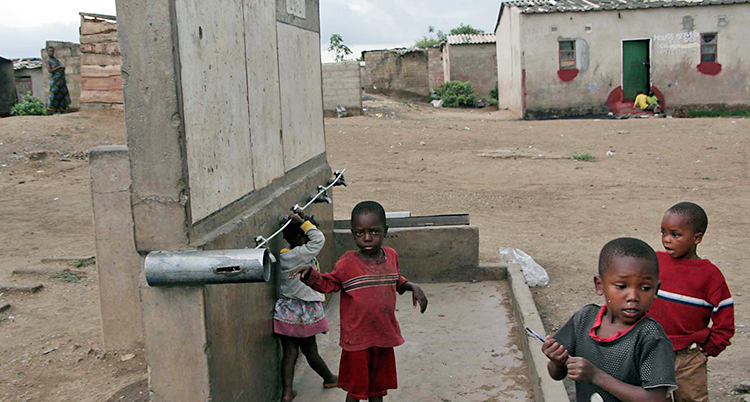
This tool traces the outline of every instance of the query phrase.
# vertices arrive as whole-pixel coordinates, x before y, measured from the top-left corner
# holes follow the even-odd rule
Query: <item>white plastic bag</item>
[[[526,281],[529,287],[541,286],[545,286],[549,284],[549,277],[544,268],[534,261],[532,257],[520,250],[514,248],[500,247],[499,251],[501,263],[511,264],[516,263],[520,265]]]

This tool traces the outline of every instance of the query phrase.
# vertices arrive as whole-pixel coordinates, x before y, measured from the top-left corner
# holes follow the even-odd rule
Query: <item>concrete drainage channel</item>
[[[552,381],[546,370],[547,359],[542,353],[539,341],[526,335],[525,327],[529,327],[543,335],[543,325],[520,266],[478,262],[478,227],[470,225],[468,214],[388,219],[389,230],[385,244],[397,250],[402,275],[422,285],[428,295],[433,294],[427,314],[424,318],[410,311],[411,298],[401,296],[397,312],[407,344],[396,348],[401,388],[389,394],[396,400],[431,400],[437,397],[451,401],[516,400],[522,401],[531,398],[536,402],[554,402],[569,401],[562,382]],[[306,364],[300,364],[295,384],[303,399],[315,402],[339,400],[341,395],[320,389],[319,379]],[[328,305],[331,334],[318,342],[321,352],[334,370],[338,365],[338,300],[335,296]],[[336,221],[334,227],[335,254],[337,258],[347,250],[355,249],[347,221]],[[515,381],[530,389],[520,390],[507,387],[524,363],[527,368],[527,381]],[[500,345],[502,338],[513,339],[508,328],[514,329],[521,344]],[[510,300],[507,318],[501,313],[508,308],[500,304],[498,296]],[[420,365],[430,365],[427,371],[412,362],[418,357]],[[424,353],[434,348],[443,348],[440,354]],[[514,367],[514,360],[524,360]],[[486,356],[505,361],[499,363]],[[472,331],[482,334],[466,334]]]

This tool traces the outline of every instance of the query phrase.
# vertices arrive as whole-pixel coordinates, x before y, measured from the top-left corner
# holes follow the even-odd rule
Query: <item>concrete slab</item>
[[[399,296],[397,315],[406,343],[396,348],[399,389],[391,391],[385,399],[391,401],[441,401],[445,402],[532,401],[531,385],[525,375],[526,369],[521,351],[514,336],[515,326],[508,301],[509,290],[507,282],[481,282],[472,284],[462,283],[426,284],[422,287],[431,302],[424,316],[410,306],[412,302],[410,295]],[[344,401],[345,391],[338,389],[323,390],[321,379],[308,367],[295,380],[295,388],[299,393],[297,400],[315,402]],[[337,372],[341,349],[338,345],[339,333],[338,294],[329,303],[327,311],[331,326],[331,334],[318,336],[319,350],[333,372]]]
[[[0,284],[0,292],[15,293],[35,293],[44,288],[42,284],[25,285],[17,284]]]

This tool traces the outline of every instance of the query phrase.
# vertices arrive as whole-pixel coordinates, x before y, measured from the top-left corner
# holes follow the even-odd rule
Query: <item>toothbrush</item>
[[[534,331],[528,327],[525,327],[526,330],[536,338],[543,343],[546,341],[538,334]]]

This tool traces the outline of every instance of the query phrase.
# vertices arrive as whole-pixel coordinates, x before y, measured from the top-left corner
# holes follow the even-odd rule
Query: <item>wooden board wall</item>
[[[81,14],[80,40],[81,62],[81,105],[98,106],[123,104],[122,84],[120,67],[122,59],[118,43],[116,19],[112,18],[103,18],[91,15]]]

